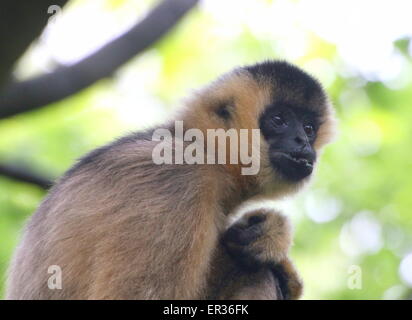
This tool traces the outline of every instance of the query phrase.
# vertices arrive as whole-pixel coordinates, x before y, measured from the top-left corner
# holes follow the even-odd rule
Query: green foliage
[[[410,215],[412,204],[411,154],[412,128],[412,62],[408,49],[411,40],[404,38],[393,43],[394,48],[400,52],[404,67],[396,78],[389,81],[373,80],[345,64],[335,46],[311,32],[304,31],[307,43],[304,53],[293,60],[319,77],[331,95],[339,120],[339,131],[336,141],[325,151],[314,182],[308,189],[288,204],[288,212],[294,220],[296,235],[292,254],[306,284],[305,299],[361,299],[406,298],[412,295],[411,289],[401,276],[399,269],[402,259],[412,251],[412,219]],[[230,27],[202,7],[193,12],[160,43],[125,66],[110,80],[100,82],[91,88],[57,104],[0,122],[0,162],[20,162],[47,176],[57,177],[72,165],[75,159],[92,149],[131,129],[138,129],[164,118],[170,111],[170,107],[189,90],[205,83],[235,66],[270,58],[288,58],[288,30],[281,36],[258,32],[245,23]],[[44,195],[43,191],[31,185],[12,181],[0,176],[0,279],[4,277],[6,268],[24,221],[35,209]],[[351,279],[350,269],[353,265],[361,267],[361,289],[351,289],[347,282]],[[125,1],[108,1],[108,8],[122,6]],[[277,1],[259,1],[260,5],[270,6]],[[0,280],[0,297],[4,286]]]

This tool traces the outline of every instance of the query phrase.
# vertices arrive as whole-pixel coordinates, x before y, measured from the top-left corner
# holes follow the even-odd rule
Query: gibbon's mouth
[[[298,155],[289,154],[285,153],[280,153],[280,157],[284,157],[300,165],[311,167],[313,167],[313,161],[309,160],[308,159]]]
[[[307,177],[312,173],[314,164],[314,160],[308,155],[300,153],[272,152],[270,159],[272,166],[283,176],[288,180],[295,181],[299,181]]]

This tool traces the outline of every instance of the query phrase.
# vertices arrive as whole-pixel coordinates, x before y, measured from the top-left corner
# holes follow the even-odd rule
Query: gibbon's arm
[[[268,268],[264,267],[254,271],[248,271],[240,267],[235,259],[230,256],[223,246],[219,246],[214,256],[211,269],[210,277],[208,283],[208,290],[204,298],[210,300],[278,300],[282,299],[282,293],[277,279],[273,272]]]

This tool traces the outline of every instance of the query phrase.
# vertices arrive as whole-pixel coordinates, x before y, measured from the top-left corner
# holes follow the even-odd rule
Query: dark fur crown
[[[276,90],[275,94],[279,97],[285,96],[286,97],[292,94],[300,96],[301,100],[306,102],[307,101],[316,100],[319,106],[325,104],[327,98],[322,85],[313,77],[298,67],[284,61],[269,60],[257,64],[243,67],[241,69],[247,71],[254,77],[256,81],[261,82],[270,83]]]

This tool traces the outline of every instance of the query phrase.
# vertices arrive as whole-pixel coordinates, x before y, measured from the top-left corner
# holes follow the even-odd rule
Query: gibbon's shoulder
[[[120,148],[125,145],[135,143],[137,148],[139,148],[137,142],[142,141],[151,141],[153,133],[157,128],[151,128],[146,130],[134,132],[116,139],[108,144],[104,145],[93,150],[83,156],[77,160],[75,164],[68,170],[66,172],[61,179],[62,182],[74,174],[80,169],[85,167],[89,167],[98,166],[101,162],[107,153],[111,152],[114,149]]]

